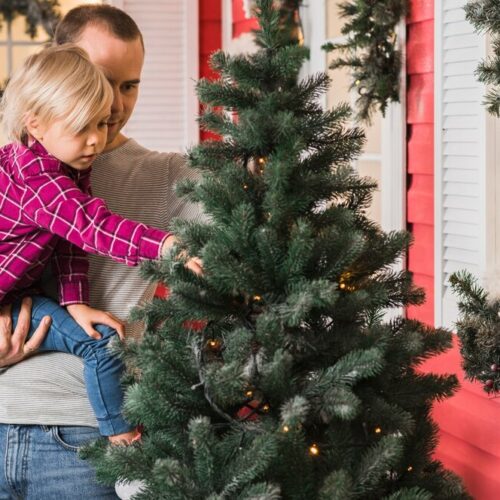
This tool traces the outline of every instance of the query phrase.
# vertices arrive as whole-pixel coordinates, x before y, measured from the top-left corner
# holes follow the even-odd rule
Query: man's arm
[[[51,320],[50,316],[45,316],[29,340],[26,340],[30,329],[32,299],[27,297],[22,300],[18,321],[13,331],[12,328],[12,314],[11,305],[0,306],[0,373],[5,370],[8,366],[18,363],[35,352],[39,347],[43,341],[51,324]]]

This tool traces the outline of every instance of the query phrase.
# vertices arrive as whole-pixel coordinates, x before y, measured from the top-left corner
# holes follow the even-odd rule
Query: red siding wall
[[[200,17],[199,22],[200,43],[199,48],[199,59],[200,77],[214,78],[216,76],[210,68],[208,63],[211,53],[222,48],[222,0],[199,0],[199,13]],[[203,140],[213,136],[209,133],[201,131],[199,139]]]
[[[407,35],[407,66],[408,76],[407,115],[408,141],[407,150],[408,172],[408,227],[414,237],[415,242],[409,253],[408,267],[414,274],[415,282],[426,289],[427,301],[424,306],[410,309],[407,314],[430,324],[434,324],[434,232],[433,193],[434,167],[441,168],[434,164],[434,77],[433,73],[434,35],[434,0],[411,0],[411,12],[408,18]],[[462,477],[469,491],[476,500],[500,500],[500,398],[488,398],[479,385],[465,381],[456,337],[455,346],[448,352],[427,362],[422,369],[438,373],[456,373],[461,383],[461,389],[454,397],[435,405],[433,415],[440,428],[440,442],[435,456],[447,467]]]
[[[489,398],[479,384],[465,381],[463,372],[460,367],[461,361],[457,343],[453,349],[441,356],[433,358],[426,363],[425,369],[437,373],[457,373],[462,387],[455,396],[434,406],[433,415],[440,428],[440,442],[436,456],[447,467],[461,476],[475,500],[495,500],[500,498],[500,398]]]
[[[407,135],[408,139],[407,150],[408,180],[407,205],[407,217],[408,227],[414,238],[414,243],[409,252],[408,259],[408,269],[413,272],[415,283],[425,289],[427,299],[425,304],[417,308],[409,308],[408,315],[430,324],[434,324],[434,203],[434,155],[433,151],[434,117],[434,0],[412,0],[408,19],[407,32]]]
[[[257,28],[258,24],[255,18],[246,19],[245,12],[243,6],[243,0],[232,0],[232,21],[233,19],[232,36],[234,38],[238,38],[241,34],[249,32],[253,29]]]

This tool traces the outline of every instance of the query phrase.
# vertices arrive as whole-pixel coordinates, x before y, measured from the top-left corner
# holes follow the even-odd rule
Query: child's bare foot
[[[141,439],[141,433],[136,429],[128,432],[110,436],[108,438],[111,444],[117,446],[126,446],[131,444]]]

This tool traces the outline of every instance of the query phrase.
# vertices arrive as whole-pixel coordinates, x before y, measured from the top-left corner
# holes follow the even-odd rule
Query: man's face
[[[125,138],[119,132],[131,116],[137,100],[141,73],[144,60],[144,51],[139,38],[131,41],[123,41],[99,26],[88,26],[82,33],[77,44],[87,51],[92,62],[101,68],[113,88],[114,97],[111,109],[111,116],[108,123],[108,141],[106,149],[112,149],[121,144]]]

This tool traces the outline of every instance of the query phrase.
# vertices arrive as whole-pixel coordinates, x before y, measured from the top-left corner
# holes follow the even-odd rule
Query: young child
[[[159,259],[175,242],[175,237],[170,234],[124,218],[109,212],[103,200],[91,197],[89,181],[91,163],[106,145],[108,120],[113,96],[111,87],[102,72],[91,63],[83,50],[73,45],[49,47],[28,58],[24,65],[11,79],[2,98],[1,111],[4,129],[11,143],[0,149],[0,305],[13,304],[16,312],[23,296],[33,296],[31,334],[42,319],[49,315],[52,321],[50,329],[40,348],[41,351],[63,351],[82,357],[84,361],[84,373],[89,399],[97,418],[101,434],[107,436],[112,443],[130,442],[137,438],[137,432],[120,416],[123,397],[119,379],[123,368],[121,361],[111,353],[108,344],[117,331],[123,338],[123,326],[115,317],[89,307],[86,252],[96,253],[133,266],[145,259]],[[44,296],[37,296],[36,283],[50,260],[58,281],[60,306]],[[196,272],[202,272],[199,259],[190,259],[185,266]],[[107,326],[99,326],[100,334],[93,327],[97,322]]]

